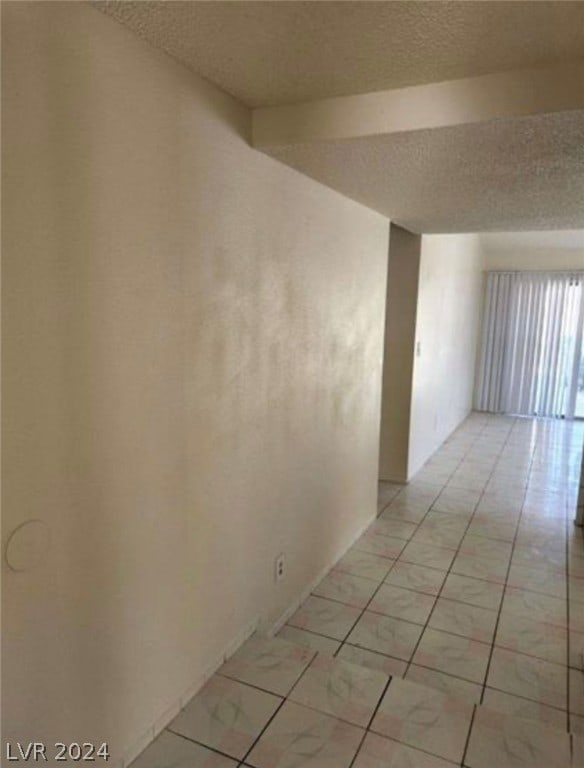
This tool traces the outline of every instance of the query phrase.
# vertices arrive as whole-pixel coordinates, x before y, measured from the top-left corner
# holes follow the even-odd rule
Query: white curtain
[[[584,306],[583,273],[533,272],[492,272],[487,274],[487,282],[481,353],[477,383],[475,405],[479,410],[511,414],[573,417],[576,392],[577,368],[580,354]]]

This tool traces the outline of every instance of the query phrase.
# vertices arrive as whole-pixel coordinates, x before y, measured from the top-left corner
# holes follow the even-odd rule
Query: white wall
[[[478,237],[474,235],[424,235],[422,239],[418,302],[416,318],[416,342],[420,348],[420,354],[414,358],[411,413],[410,419],[408,476],[412,476],[468,414],[471,409],[477,351],[478,333],[482,308],[482,255]]]
[[[482,234],[480,240],[484,256],[484,267],[485,271],[510,270],[557,270],[584,269],[584,230],[567,230],[563,231],[553,231],[506,233]]]
[[[375,512],[388,221],[249,148],[249,112],[97,11],[78,3],[3,3],[4,277],[4,540],[21,521],[39,517],[51,527],[52,545],[47,559],[36,570],[14,574],[3,565],[3,723],[5,739],[25,741],[109,741],[114,764],[158,719],[158,725],[217,659],[221,651],[258,619],[266,625],[275,620],[344,549]],[[272,562],[281,550],[287,554],[288,579],[275,589]]]

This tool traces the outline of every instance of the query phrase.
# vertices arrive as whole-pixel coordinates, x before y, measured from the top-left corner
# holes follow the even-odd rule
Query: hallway
[[[581,531],[573,526],[584,423],[522,419],[474,414],[452,435],[407,487],[380,484],[379,517],[322,581],[273,640],[252,638],[231,658],[137,761],[134,767],[251,765],[257,768],[324,766],[443,768],[459,764],[474,768],[584,766],[584,688],[582,665],[584,646],[584,546]]]

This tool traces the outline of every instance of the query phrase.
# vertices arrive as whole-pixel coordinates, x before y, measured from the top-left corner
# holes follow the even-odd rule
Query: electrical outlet
[[[283,580],[285,576],[285,557],[282,552],[275,560],[275,566],[274,570],[275,576],[275,581],[279,582]]]

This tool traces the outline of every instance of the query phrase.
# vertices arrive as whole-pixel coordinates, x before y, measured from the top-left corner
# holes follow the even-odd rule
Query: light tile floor
[[[252,638],[229,660],[134,764],[134,768],[227,768],[238,765],[262,768],[442,768],[455,765],[471,768],[584,768],[584,538],[571,522],[576,501],[584,423],[471,415],[431,458],[408,486],[380,483],[378,519],[332,569],[274,640]]]

